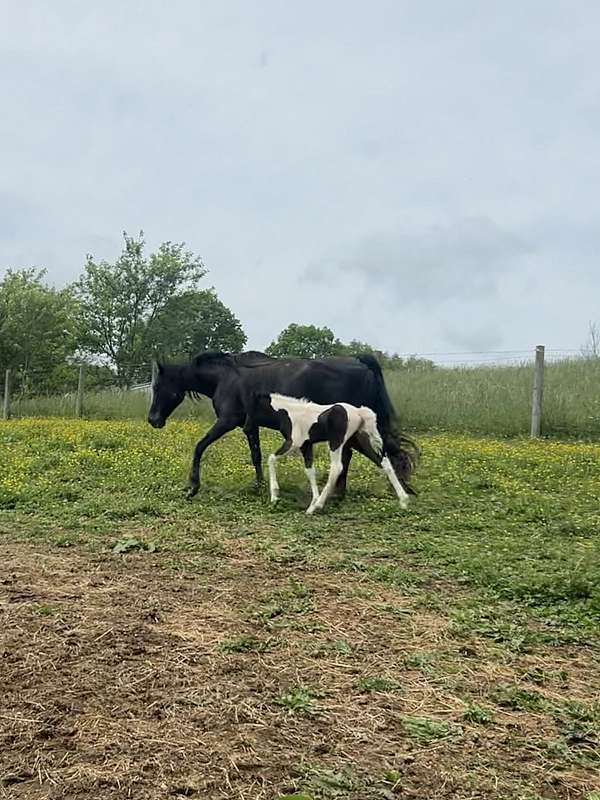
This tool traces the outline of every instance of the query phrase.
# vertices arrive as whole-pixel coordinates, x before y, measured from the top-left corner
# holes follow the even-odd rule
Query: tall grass
[[[530,431],[531,404],[533,385],[533,367],[530,363],[517,366],[484,366],[464,368],[439,368],[428,371],[397,371],[386,375],[387,385],[404,426],[410,430],[443,430],[506,436],[526,434]],[[543,435],[589,438],[600,438],[600,359],[578,359],[545,364],[542,429]]]
[[[142,419],[147,416],[150,404],[149,394],[141,391],[106,390],[84,394],[84,417],[91,419]],[[73,417],[75,413],[75,394],[60,397],[54,396],[16,399],[11,402],[11,414],[16,417],[32,416],[37,417]],[[209,401],[204,399],[197,401],[186,398],[179,408],[173,413],[173,418],[206,420],[213,415],[212,408]]]
[[[386,372],[386,383],[404,426],[409,430],[428,431],[444,430],[504,436],[522,435],[529,433],[533,376],[533,365],[493,366],[462,368],[438,368],[431,370],[399,370]],[[600,439],[600,359],[578,359],[546,364],[542,423],[544,435]],[[84,416],[94,419],[109,419],[146,418],[150,397],[143,392],[105,391],[85,394]],[[12,401],[13,416],[74,416],[75,401],[74,394],[64,397],[42,397]],[[213,414],[210,402],[185,400],[173,417],[208,420]]]

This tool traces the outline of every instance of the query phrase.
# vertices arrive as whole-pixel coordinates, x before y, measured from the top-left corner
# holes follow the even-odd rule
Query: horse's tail
[[[383,441],[383,455],[388,457],[398,478],[405,489],[410,494],[416,494],[410,484],[410,477],[418,461],[419,453],[417,446],[411,439],[401,432],[394,408],[386,388],[380,364],[375,357],[369,354],[355,356],[362,363],[371,371],[375,382],[374,407],[377,419],[377,426]]]
[[[377,426],[377,417],[374,411],[367,407],[363,406],[358,409],[362,422],[360,430],[364,431],[368,438],[371,446],[378,457],[383,455],[384,446],[382,438]]]

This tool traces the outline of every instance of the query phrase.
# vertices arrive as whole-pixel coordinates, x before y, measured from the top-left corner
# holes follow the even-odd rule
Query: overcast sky
[[[111,261],[121,251],[121,232],[144,230],[151,248],[164,240],[185,241],[210,269],[206,280],[241,319],[252,347],[264,347],[288,322],[327,324],[343,339],[358,338],[398,353],[522,349],[542,343],[555,348],[577,348],[585,341],[588,320],[600,320],[600,2],[527,0],[313,1],[104,0],[99,4],[21,0],[3,3],[0,36],[0,268],[46,267],[52,281],[62,285],[78,276],[88,252]]]

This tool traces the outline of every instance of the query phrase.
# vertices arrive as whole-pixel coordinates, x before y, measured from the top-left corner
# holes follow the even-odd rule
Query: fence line
[[[543,408],[542,401],[543,397],[545,352],[557,352],[551,350],[547,351],[543,345],[537,345],[534,354],[533,392],[531,403],[531,422],[530,433],[531,437],[540,437],[542,428]],[[79,367],[77,388],[74,399],[74,415],[79,418],[84,417],[85,399],[85,365],[80,363]],[[11,411],[11,370],[7,369],[5,374],[3,408],[3,419],[9,419]],[[504,359],[507,353],[527,353],[531,356],[531,351],[473,351],[470,355],[499,355],[504,352]],[[129,391],[148,393],[152,384],[149,380],[129,387]],[[149,364],[138,366],[147,368]],[[73,393],[70,393],[64,397],[71,397]],[[154,365],[152,371],[152,377],[154,377]],[[466,351],[460,355],[467,355]]]
[[[10,382],[11,370],[7,368],[5,375],[4,391],[3,406],[3,419],[7,420],[10,416]]]
[[[418,369],[418,361],[414,371],[390,368],[386,373],[386,381],[393,401],[410,426],[417,420],[427,429],[446,426],[468,430],[470,425],[480,432],[518,434],[537,436],[556,433],[579,434],[600,438],[600,400],[593,388],[600,379],[600,358],[594,359],[577,350],[580,359],[566,358],[555,367],[552,354],[567,352],[539,345],[535,351],[462,351],[460,355],[474,357],[472,362],[464,362],[464,376],[458,362],[449,362],[446,368],[437,361],[433,369]],[[152,369],[150,363],[140,364],[136,375],[138,382],[128,387],[128,391],[117,385],[117,374],[99,377],[93,366],[70,363],[65,371],[60,364],[55,370],[61,382],[36,366],[25,377],[14,370],[0,376],[0,392],[4,384],[3,416],[51,416],[103,418],[138,418],[146,415]],[[544,355],[543,364],[536,366],[536,355],[541,347]],[[183,416],[196,414],[192,407],[184,406]],[[449,391],[447,409],[440,391]],[[502,417],[510,405],[512,416]],[[428,399],[420,398],[420,391],[426,391]],[[517,357],[514,353],[527,354],[527,359]],[[468,417],[460,417],[465,414],[466,407],[470,409]],[[545,377],[548,385],[544,396]],[[498,372],[491,368],[498,364]]]
[[[78,383],[75,407],[75,413],[78,418],[81,418],[83,415],[83,406],[84,384],[84,370],[85,368],[83,364],[80,364],[79,368]]]
[[[545,349],[543,345],[537,345],[535,353],[535,362],[531,420],[531,437],[536,438],[540,436],[541,431],[542,409],[543,386],[544,380],[544,353]]]
[[[414,352],[395,353],[399,356],[408,358],[412,356],[416,357],[449,356],[458,355],[467,355],[522,354],[531,354],[531,347],[526,349],[473,351],[448,351],[426,352]],[[546,348],[546,352],[557,353],[581,354],[581,349],[565,348]]]

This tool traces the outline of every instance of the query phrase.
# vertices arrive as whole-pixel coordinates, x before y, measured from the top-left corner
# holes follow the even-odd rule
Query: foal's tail
[[[383,455],[388,457],[399,480],[407,492],[414,495],[415,491],[410,485],[410,477],[418,461],[419,451],[415,443],[408,437],[400,432],[394,408],[386,388],[380,364],[375,357],[369,354],[356,356],[371,372],[375,382],[374,403],[373,408],[377,417],[377,426],[383,441]]]

